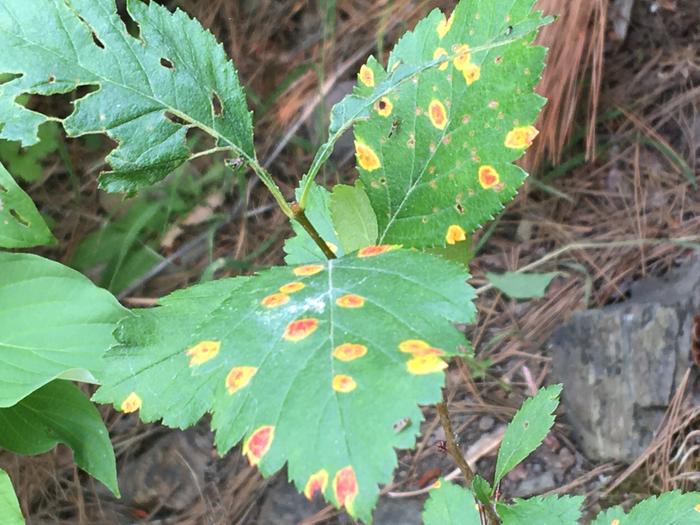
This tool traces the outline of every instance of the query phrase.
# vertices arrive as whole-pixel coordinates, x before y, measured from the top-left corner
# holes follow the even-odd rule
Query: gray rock
[[[553,472],[548,470],[538,475],[528,475],[518,486],[513,495],[515,497],[529,497],[540,494],[549,490],[553,489],[556,485]]]
[[[556,330],[550,342],[555,379],[565,384],[562,398],[566,415],[586,455],[591,459],[605,461],[610,460],[633,461],[649,444],[680,379],[688,367],[692,318],[700,309],[700,260],[695,260],[663,277],[643,280],[633,286],[630,300],[617,305],[576,313],[570,322]]]
[[[323,508],[324,504],[320,497],[316,498],[313,502],[309,502],[303,495],[297,491],[293,484],[288,482],[284,473],[281,473],[267,490],[257,521],[257,525],[294,525],[310,517]]]
[[[421,515],[425,498],[403,498],[397,499],[385,497],[381,498],[373,516],[375,525],[422,525],[423,521]]]

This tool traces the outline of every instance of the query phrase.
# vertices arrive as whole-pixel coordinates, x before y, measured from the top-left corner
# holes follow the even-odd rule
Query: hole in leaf
[[[380,177],[382,178],[379,178],[379,183],[383,185],[386,185],[387,181],[388,180],[384,177]]]
[[[8,191],[5,187],[0,184],[0,193],[7,193]]]
[[[56,77],[53,75],[49,75],[48,80],[48,81],[50,84],[55,83]]]
[[[117,4],[117,14],[121,19],[125,26],[128,33],[134,38],[139,39],[140,37],[140,27],[130,15],[126,7],[127,3],[128,2],[120,1]]]
[[[523,428],[526,429],[529,427],[529,421],[525,421],[524,423],[523,421]]]
[[[30,223],[25,219],[14,209],[10,209],[10,214],[21,224],[26,227],[30,227]]]
[[[160,61],[161,66],[162,66],[168,69],[174,69],[174,66],[172,62],[166,58],[161,58]]]
[[[215,91],[212,95],[212,107],[215,115],[218,116],[222,116],[223,112],[223,105],[219,97]]]
[[[180,117],[170,112],[165,111],[165,114],[166,118],[175,124],[185,126],[189,125],[189,123]]]
[[[455,204],[455,208],[457,212],[461,215],[463,215],[465,211],[465,210],[462,204],[458,202],[458,203]]]
[[[104,44],[99,38],[95,32],[93,30],[92,35],[93,42],[100,48],[103,49],[105,49],[105,45]]]
[[[495,62],[496,64],[500,64],[502,62],[503,58],[504,57],[500,56],[501,55],[495,57]]]
[[[99,86],[93,85],[83,85],[68,93],[48,95],[32,94],[26,106],[29,109],[54,118],[64,119],[73,112],[74,102],[99,89]],[[51,77],[47,80],[51,83]]]

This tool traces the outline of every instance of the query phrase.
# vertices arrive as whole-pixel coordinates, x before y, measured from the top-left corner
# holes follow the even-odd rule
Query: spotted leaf
[[[331,124],[331,142],[341,131],[354,124],[357,168],[377,217],[380,243],[393,243],[416,247],[434,247],[452,243],[478,228],[513,198],[527,174],[513,163],[535,139],[538,131],[532,126],[545,100],[532,91],[540,77],[546,49],[531,44],[538,27],[550,21],[532,10],[533,0],[515,0],[510,2],[461,0],[448,18],[436,9],[396,44],[385,68],[372,57],[366,63],[353,93],[335,107]],[[372,83],[362,81],[371,77]]]
[[[395,448],[412,447],[422,416],[419,405],[439,402],[448,358],[463,353],[469,345],[453,323],[474,320],[473,292],[461,267],[436,257],[392,246],[370,247],[361,248],[356,254],[329,261],[269,269],[255,276],[209,282],[165,297],[158,308],[133,311],[116,332],[120,344],[106,355],[110,372],[94,398],[125,411],[137,410],[145,421],[162,419],[165,424],[185,427],[211,411],[217,446],[222,454],[241,442],[243,454],[267,476],[287,463],[290,479],[310,498],[321,496],[367,522],[378,494],[378,484],[389,482],[396,463]],[[397,434],[392,425],[403,418],[414,422],[408,429]],[[282,293],[287,299],[270,309],[264,298]]]

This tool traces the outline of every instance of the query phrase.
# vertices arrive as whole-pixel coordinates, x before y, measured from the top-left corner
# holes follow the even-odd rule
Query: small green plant
[[[210,412],[218,449],[223,454],[241,442],[243,455],[267,477],[287,465],[288,477],[308,498],[321,497],[369,524],[381,484],[389,482],[396,464],[395,448],[412,448],[423,417],[419,405],[437,404],[453,457],[463,467],[464,459],[455,445],[441,391],[449,359],[471,358],[471,347],[454,324],[475,322],[474,294],[463,266],[436,254],[462,242],[513,198],[527,174],[514,163],[538,135],[533,124],[545,100],[533,92],[544,65],[545,49],[531,44],[539,28],[551,20],[532,10],[534,0],[461,0],[449,18],[436,9],[397,43],[385,67],[372,57],[360,69],[355,90],[332,109],[329,133],[290,202],[258,161],[253,144],[253,122],[234,68],[211,34],[184,13],[136,0],[126,2],[134,26],[128,31],[111,0],[4,0],[0,8],[0,116],[0,139],[35,145],[41,124],[58,121],[71,138],[101,132],[118,143],[107,159],[112,169],[99,177],[104,191],[135,193],[156,183],[192,158],[223,152],[259,177],[294,226],[295,236],[285,244],[287,264],[254,275],[206,282],[163,297],[158,308],[126,310],[111,296],[74,271],[34,255],[0,253],[0,415],[10,422],[0,428],[0,446],[23,454],[42,452],[59,440],[73,446],[78,464],[116,491],[113,457],[104,445],[105,433],[68,379],[101,384],[93,400],[173,427],[186,428]],[[462,468],[480,506],[477,512],[471,493],[447,484],[434,492],[425,514],[426,523],[474,522],[482,512],[491,523],[533,523],[517,516],[542,516],[541,523],[574,523],[581,498],[557,499],[561,513],[541,513],[549,500],[538,498],[506,504],[492,501],[497,482],[540,443],[552,425],[559,387],[550,387],[525,404],[505,434],[492,484]],[[3,168],[0,172],[0,247],[23,248],[50,242],[51,235],[30,199]],[[353,129],[359,177],[355,184],[323,188],[314,181],[341,134]],[[79,416],[95,437],[83,451],[69,436],[49,438],[19,419],[31,410],[36,420]],[[69,93],[82,85],[93,88],[64,120],[25,108],[20,96]],[[516,298],[541,292],[553,275],[516,282],[508,275],[494,278],[494,284]],[[198,148],[185,138],[194,129],[214,141],[208,149]],[[9,494],[7,479],[2,478],[2,495]],[[397,433],[395,422],[410,422]]]

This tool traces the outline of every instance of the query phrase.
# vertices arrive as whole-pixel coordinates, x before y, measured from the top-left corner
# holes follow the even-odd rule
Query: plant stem
[[[320,235],[308,219],[303,209],[299,205],[298,203],[292,203],[291,208],[293,214],[292,218],[300,224],[323,252],[327,259],[335,259],[336,257],[326,242],[322,239]]]
[[[468,486],[472,485],[475,475],[458,446],[456,442],[449,415],[446,402],[444,401],[436,405],[441,424],[444,430],[447,451],[453,459],[460,469]],[[490,524],[493,525],[500,525],[501,521],[494,510],[492,505],[480,505],[484,510]]]

